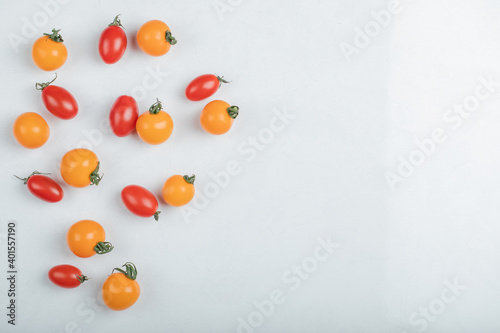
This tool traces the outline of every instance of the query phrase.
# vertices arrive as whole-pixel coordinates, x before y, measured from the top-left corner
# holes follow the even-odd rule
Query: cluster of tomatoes
[[[124,95],[118,97],[112,105],[109,114],[110,127],[115,135],[119,137],[129,136],[135,131],[144,142],[155,145],[165,142],[170,136],[173,130],[173,121],[171,116],[163,110],[161,102],[157,99],[145,113],[139,115],[137,103],[133,97]],[[104,283],[102,289],[103,302],[112,310],[123,310],[133,305],[139,297],[140,287],[136,281],[137,269],[133,263],[127,262],[120,268],[115,268]],[[95,153],[87,149],[79,148],[68,151],[61,159],[60,172],[63,180],[70,186],[80,188],[92,185],[98,185],[103,177],[99,174],[100,162]],[[98,222],[91,220],[82,220],[73,224],[69,229],[66,237],[68,248],[78,257],[86,258],[111,252],[114,247],[110,242],[106,242],[106,235],[104,229]],[[32,50],[33,61],[42,70],[53,71],[61,67],[66,61],[68,53],[58,29],[53,29],[51,33],[44,34],[34,42]],[[139,46],[145,53],[154,56],[166,55],[172,45],[177,43],[168,26],[163,21],[154,20],[144,23],[137,33],[136,39]],[[41,147],[48,140],[50,132],[48,124],[42,116],[32,111],[20,115],[15,121],[13,127],[14,138],[23,146],[32,149]],[[51,81],[34,85],[41,93],[43,103],[47,110],[58,118],[67,120],[75,118],[79,110],[77,101],[68,90],[52,84],[57,77]],[[215,100],[208,103],[201,112],[200,122],[204,130],[211,134],[219,135],[228,132],[239,112],[239,108],[221,100]],[[99,40],[99,53],[105,64],[114,64],[121,59],[127,47],[127,38],[118,15],[102,33]],[[152,192],[139,185],[129,185],[121,190],[121,199],[126,208],[137,216],[159,218],[158,201]],[[195,175],[173,175],[165,181],[162,191],[163,200],[169,205],[178,207],[185,205],[191,201],[195,193],[194,183]],[[60,202],[65,194],[60,184],[46,174],[34,171],[30,176],[21,179],[33,195],[47,202]],[[213,95],[225,81],[222,77],[206,73],[194,79],[187,87],[185,91],[186,98],[192,101],[201,101]],[[58,265],[49,270],[49,279],[58,286],[66,288],[77,287],[88,279],[78,268],[70,265]]]

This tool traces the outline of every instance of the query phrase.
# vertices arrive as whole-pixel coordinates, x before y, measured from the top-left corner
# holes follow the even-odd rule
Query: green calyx
[[[48,82],[44,83],[37,83],[35,84],[35,88],[38,90],[42,90],[47,87],[54,82],[57,78],[57,73],[55,73],[55,78],[52,80]]]
[[[52,33],[51,34],[47,33],[43,33],[44,36],[48,36],[51,40],[55,42],[60,43],[64,41],[62,37],[59,33],[59,31],[62,29],[55,30],[57,29],[52,29]]]
[[[160,215],[161,211],[156,211],[153,215],[153,216],[156,222],[157,221],[159,220],[159,213]]]
[[[34,175],[48,175],[51,173],[42,173],[38,171],[35,170],[34,172],[27,177],[26,178],[22,178],[15,175],[13,176],[23,181],[24,184],[26,185],[30,177]]]
[[[238,116],[239,112],[239,107],[237,106],[231,106],[227,108],[227,111],[229,116],[234,119]]]
[[[172,45],[174,45],[178,42],[177,41],[172,35],[171,31],[167,30],[165,34],[166,41]]]
[[[161,102],[160,102],[157,97],[157,101],[149,108],[149,112],[152,114],[157,114],[162,110],[162,106]]]
[[[129,262],[128,262],[121,266],[124,267],[125,267],[125,272],[123,269],[119,268],[114,268],[112,272],[112,275],[115,270],[123,274],[128,278],[132,280],[135,280],[137,276],[137,271],[136,267],[133,263]]]
[[[118,14],[114,19],[113,22],[108,25],[109,26],[114,26],[123,27],[121,28],[125,29],[121,23],[120,18],[119,20],[119,16],[122,14]]]
[[[195,176],[194,174],[191,176],[184,175],[183,178],[188,184],[192,184],[193,185],[195,180]]]
[[[100,175],[99,175],[98,171],[99,173],[100,162],[98,162],[96,167],[94,171],[90,174],[90,178],[91,184],[89,185],[95,185],[97,186],[102,179],[104,174]]]
[[[112,251],[114,247],[110,242],[104,242],[100,241],[102,242],[98,242],[94,248],[94,251],[98,254],[104,254],[108,253]]]
[[[219,88],[221,87],[222,83],[230,83],[230,81],[225,80],[223,76],[220,76],[216,75],[217,78],[219,82]]]
[[[82,283],[89,280],[89,278],[87,276],[83,275],[77,275],[77,278],[80,283]]]

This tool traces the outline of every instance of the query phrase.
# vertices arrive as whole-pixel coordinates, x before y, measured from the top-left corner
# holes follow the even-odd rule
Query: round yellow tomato
[[[74,149],[66,153],[62,158],[60,168],[62,179],[68,184],[74,187],[85,187],[89,185],[98,185],[103,176],[98,175],[100,164],[97,157],[91,150],[79,148],[78,149]]]
[[[49,127],[47,123],[42,116],[36,113],[32,112],[27,112],[20,115],[15,121],[13,127],[13,134],[17,141],[23,146],[31,149],[38,148],[45,144],[49,137],[50,131]]]
[[[60,30],[53,29],[52,34],[44,33],[44,36],[38,38],[33,45],[32,50],[32,57],[35,64],[41,69],[47,71],[52,71],[61,67],[66,61],[68,53],[61,36],[59,33]]]
[[[220,100],[215,100],[210,102],[206,105],[202,111],[200,119],[201,126],[209,133],[216,135],[220,135],[226,133],[231,128],[235,118],[239,115],[239,108],[236,106],[230,106],[227,102]]]
[[[165,23],[159,20],[152,20],[147,22],[141,26],[137,33],[137,42],[140,48],[147,54],[154,56],[160,56],[166,54],[169,50],[171,46],[177,43],[176,39],[172,35],[170,29]]]
[[[110,252],[114,247],[109,242],[105,242],[105,232],[102,226],[98,222],[91,220],[81,220],[71,226],[67,233],[67,243],[70,250],[78,257],[87,258],[96,254],[104,254]]]
[[[162,110],[161,102],[157,100],[157,102],[150,107],[149,111],[142,114],[138,119],[136,123],[136,130],[140,138],[145,142],[154,145],[163,143],[169,138],[173,130],[173,120],[169,114]]]
[[[185,205],[191,201],[194,196],[195,192],[194,182],[195,180],[195,175],[189,176],[174,175],[165,182],[162,190],[162,194],[165,201],[167,204],[178,207]]]
[[[120,311],[128,308],[134,304],[138,300],[140,293],[140,287],[136,280],[137,274],[137,269],[133,263],[128,262],[121,267],[125,267],[125,271],[119,268],[113,269],[113,273],[115,270],[119,272],[110,275],[103,284],[102,291],[102,296],[104,304],[109,308],[116,311]]]

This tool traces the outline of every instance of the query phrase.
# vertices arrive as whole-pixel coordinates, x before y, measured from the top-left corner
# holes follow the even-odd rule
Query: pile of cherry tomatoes
[[[110,127],[116,136],[123,137],[130,135],[135,131],[145,143],[157,145],[167,141],[172,134],[174,123],[172,117],[163,110],[162,103],[157,99],[146,112],[139,115],[139,106],[133,97],[122,95],[115,100],[110,109],[109,116]],[[104,303],[112,310],[123,310],[133,305],[139,297],[140,287],[136,280],[137,270],[133,263],[127,262],[120,268],[115,268],[102,286],[102,295]],[[99,185],[103,177],[99,173],[100,163],[96,154],[88,149],[77,148],[67,152],[61,159],[60,168],[61,178],[70,186],[80,188],[92,185]],[[66,239],[69,250],[78,257],[86,258],[111,252],[115,248],[106,239],[104,228],[97,222],[92,220],[82,220],[73,224],[68,230]],[[59,30],[53,29],[51,33],[45,33],[34,42],[32,49],[32,58],[37,67],[46,71],[54,71],[64,65],[69,54]],[[136,35],[137,44],[144,53],[153,56],[164,56],[177,42],[167,24],[158,20],[152,20],[142,25]],[[44,83],[36,83],[35,88],[41,91],[41,98],[46,109],[55,116],[64,120],[74,119],[79,111],[78,103],[74,95],[64,88],[53,84],[57,77],[56,73],[54,80]],[[32,149],[39,148],[47,142],[50,134],[49,126],[42,116],[33,112],[27,112],[18,116],[13,125],[13,134],[19,144],[26,148]],[[220,135],[229,131],[239,112],[239,108],[221,100],[212,100],[201,110],[200,121],[203,129],[210,134]],[[158,222],[160,212],[158,200],[148,189],[138,185],[129,185],[121,190],[121,200],[129,211],[140,217],[152,217]],[[117,15],[99,37],[99,53],[104,63],[112,65],[121,59],[127,47],[127,36]],[[177,207],[185,205],[191,201],[195,194],[195,175],[173,175],[165,181],[162,191],[162,196],[166,204]],[[64,196],[63,187],[46,174],[36,171],[25,178],[20,178],[34,196],[48,202],[60,202]],[[223,83],[229,83],[222,77],[206,73],[194,79],[185,89],[186,98],[192,101],[201,101],[215,94]],[[49,270],[48,276],[53,283],[63,288],[75,288],[89,279],[77,268],[71,265],[58,265]]]

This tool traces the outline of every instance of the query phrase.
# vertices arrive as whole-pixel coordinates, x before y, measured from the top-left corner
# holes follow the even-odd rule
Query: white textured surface
[[[54,74],[41,71],[31,62],[32,35],[15,50],[7,39],[15,33],[22,37],[23,18],[32,23],[46,1],[2,1],[0,26],[3,37],[0,54],[3,66],[0,90],[3,113],[1,127],[1,270],[6,271],[5,236],[7,220],[17,220],[19,246],[18,327],[9,327],[2,310],[1,332],[254,332],[499,332],[498,306],[500,289],[498,188],[500,87],[461,123],[443,118],[449,108],[474,94],[481,77],[499,80],[499,2],[491,0],[402,1],[389,23],[348,61],[340,49],[353,42],[358,30],[374,24],[372,12],[392,8],[389,1],[98,1],[72,2],[58,6],[48,22],[41,22],[34,35],[60,28],[70,54],[67,62],[58,72],[57,84],[69,89],[79,101],[80,113],[74,120],[63,121],[46,112],[33,83],[49,81]],[[65,199],[57,204],[47,204],[31,196],[12,174],[27,175],[34,170],[49,171],[62,183],[56,167],[65,152],[89,141],[106,174],[100,186],[77,189],[64,185]],[[148,146],[135,136],[119,139],[100,127],[116,97],[139,89],[145,84],[149,87],[138,105],[143,112],[158,96],[176,123],[172,137],[161,146]],[[119,193],[125,185],[137,183],[158,194],[166,177],[179,173],[196,173],[199,204],[189,206],[199,212],[188,219],[179,210],[162,204],[160,223],[132,216],[121,203]],[[232,81],[213,97],[240,106],[241,112],[232,130],[222,137],[208,136],[197,121],[204,102],[187,102],[182,93],[191,79],[202,73],[217,73]],[[126,312],[114,312],[100,305],[99,289],[111,270],[127,261],[135,262],[142,291],[139,301]],[[77,259],[66,247],[65,234],[71,223],[87,218],[101,222],[116,250],[106,256]],[[155,58],[142,54],[132,39],[140,25],[150,19],[164,19],[179,42],[165,57]],[[26,151],[14,141],[10,129],[19,112],[36,111],[47,119],[52,133],[45,147]],[[96,47],[101,30],[120,12],[130,43],[122,61],[109,67],[100,61]],[[417,148],[414,141],[427,139],[439,127],[447,138],[393,192],[385,179],[386,172],[397,172],[399,157],[406,158]],[[93,279],[73,291],[56,288],[45,276],[50,267],[64,263],[76,265]],[[295,115],[260,151],[249,149],[252,139],[274,123],[277,111]],[[293,265],[313,265],[319,237],[338,243],[338,247],[302,277],[293,273]],[[222,190],[209,175],[225,170],[228,161],[238,161],[239,171]],[[254,301],[263,302],[281,291],[283,296],[271,315],[258,315]],[[201,208],[200,193],[219,188],[219,193]],[[1,278],[0,308],[7,304],[5,277]],[[156,69],[169,74],[156,81],[147,75]],[[465,290],[448,288],[456,280]],[[239,328],[242,319],[256,327]],[[427,317],[420,312],[432,307]]]

